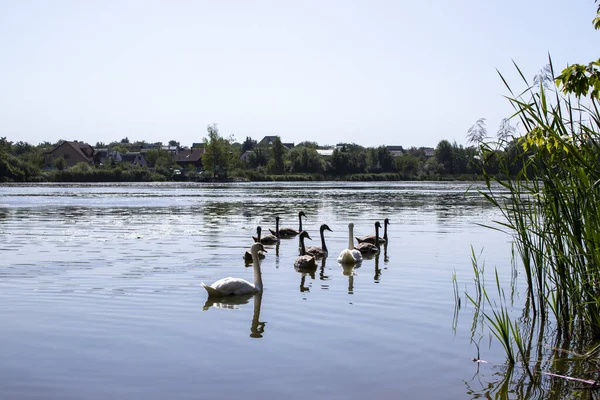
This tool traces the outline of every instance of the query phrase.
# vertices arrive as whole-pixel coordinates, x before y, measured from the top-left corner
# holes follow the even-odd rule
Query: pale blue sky
[[[364,146],[393,145],[435,147],[442,138],[466,145],[466,130],[480,117],[486,117],[489,132],[494,134],[501,119],[512,112],[496,69],[500,70],[516,88],[523,88],[512,66],[513,58],[530,79],[546,64],[549,52],[558,71],[569,63],[597,60],[600,34],[591,27],[596,8],[594,0],[535,0],[289,1],[92,1],[0,0],[0,136],[33,144],[61,139],[106,143],[123,139],[167,142],[172,139],[188,146],[204,139],[207,124],[217,123],[222,135],[242,141],[248,136],[259,140],[265,135],[279,135],[284,142],[317,141],[320,145],[351,141]]]

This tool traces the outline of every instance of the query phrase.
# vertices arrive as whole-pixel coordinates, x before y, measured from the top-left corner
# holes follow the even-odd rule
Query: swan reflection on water
[[[310,276],[311,279],[314,280],[316,276],[317,267],[315,264],[313,267],[309,268],[302,268],[294,267],[295,271],[301,274],[300,291],[301,292],[307,292],[311,291],[309,287],[305,286],[305,281],[307,276]]]
[[[250,328],[251,332],[249,336],[252,338],[262,338],[265,330],[266,322],[259,322],[262,299],[262,292],[259,292],[255,294],[229,296],[218,298],[208,298],[203,307],[203,311],[207,311],[212,307],[226,309],[239,309],[239,305],[248,304],[251,298],[254,298],[254,307],[253,316]]]
[[[348,294],[354,294],[354,276],[358,275],[357,269],[361,268],[363,261],[355,264],[346,264],[338,263],[342,269],[342,275],[348,276]],[[374,261],[374,274],[373,279],[374,283],[379,283],[381,278],[382,271],[379,267],[379,253],[373,257]],[[368,258],[369,261],[372,258]]]
[[[255,294],[251,293],[249,294],[239,295],[235,295],[219,297],[208,297],[203,307],[203,311],[208,311],[212,307],[224,309],[239,309],[239,305],[248,304],[250,300]]]
[[[348,276],[348,294],[353,294],[354,282],[354,276],[359,274],[355,271],[360,268],[363,262],[361,261],[354,263],[338,263],[342,269],[342,273],[344,276]]]

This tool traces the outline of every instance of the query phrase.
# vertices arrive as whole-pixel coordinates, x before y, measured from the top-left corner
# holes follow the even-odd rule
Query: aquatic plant
[[[569,377],[584,372],[572,362],[564,368],[565,353],[570,360],[589,360],[598,354],[597,342],[600,337],[600,116],[598,105],[600,98],[600,59],[585,66],[576,64],[567,68],[554,80],[559,90],[548,86],[547,78],[537,77],[531,85],[515,63],[516,68],[527,88],[517,95],[500,73],[501,78],[510,94],[507,98],[514,108],[513,119],[518,119],[524,134],[520,137],[505,137],[503,143],[482,143],[480,147],[487,190],[481,192],[487,200],[501,211],[504,218],[491,228],[507,230],[513,237],[516,253],[524,272],[527,285],[527,296],[521,318],[513,319],[496,270],[497,297],[491,298],[480,281],[479,272],[475,266],[476,296],[471,298],[477,313],[481,312],[488,327],[504,348],[509,366],[520,361],[531,382],[537,381],[543,368],[562,368],[558,374],[543,370],[544,374],[594,385],[596,381]],[[543,76],[555,77],[551,58]],[[486,166],[491,159],[497,172],[492,173]],[[600,28],[600,6],[594,25]],[[541,344],[551,342],[551,351],[544,350]],[[499,151],[500,147],[517,151]],[[530,360],[536,361],[532,368]]]

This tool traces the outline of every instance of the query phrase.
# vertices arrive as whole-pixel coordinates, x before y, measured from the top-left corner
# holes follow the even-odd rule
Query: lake
[[[360,399],[365,398],[460,399],[494,395],[501,380],[505,356],[501,346],[482,332],[481,354],[490,364],[473,363],[478,351],[470,341],[473,308],[464,298],[457,316],[452,277],[456,273],[461,294],[473,283],[472,248],[490,270],[497,266],[503,280],[511,277],[511,243],[509,235],[483,227],[501,216],[474,191],[483,184],[443,182],[348,183],[344,182],[264,183],[190,184],[181,183],[0,185],[0,341],[0,399],[190,399],[213,398]],[[295,272],[293,265],[298,253],[298,239],[282,239],[279,246],[269,246],[261,265],[265,293],[225,304],[211,304],[202,285],[230,275],[252,281],[252,267],[246,267],[242,257],[258,227],[275,229],[275,216],[281,217],[281,226],[298,228],[298,211],[305,211],[304,226],[313,239],[306,244],[320,245],[319,226],[326,222],[333,231],[325,234],[330,255],[312,274]],[[374,223],[389,218],[388,241],[377,258],[364,260],[358,268],[342,268],[335,259],[348,243],[348,223],[353,221],[355,237],[374,233]]]

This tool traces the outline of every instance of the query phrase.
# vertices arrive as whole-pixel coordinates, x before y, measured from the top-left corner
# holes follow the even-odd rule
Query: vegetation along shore
[[[10,141],[5,137],[0,137],[0,182],[126,182],[169,181],[220,181],[224,180],[267,181],[347,180],[351,181],[438,180],[474,180],[483,178],[483,167],[492,175],[500,172],[498,161],[507,157],[518,159],[523,151],[516,141],[498,141],[506,145],[496,149],[497,154],[482,159],[479,145],[487,133],[481,120],[469,130],[468,138],[472,145],[466,147],[442,139],[435,148],[421,147],[404,148],[399,145],[385,145],[369,148],[353,143],[342,143],[322,146],[315,142],[285,143],[277,136],[265,136],[260,141],[247,137],[243,143],[222,137],[216,125],[208,126],[206,137],[200,142],[185,146],[172,140],[167,143],[130,142],[128,138],[107,144],[99,142],[93,145],[76,140],[61,140],[55,143],[44,142],[37,145]],[[498,138],[504,138],[515,129],[505,121],[498,133]]]

